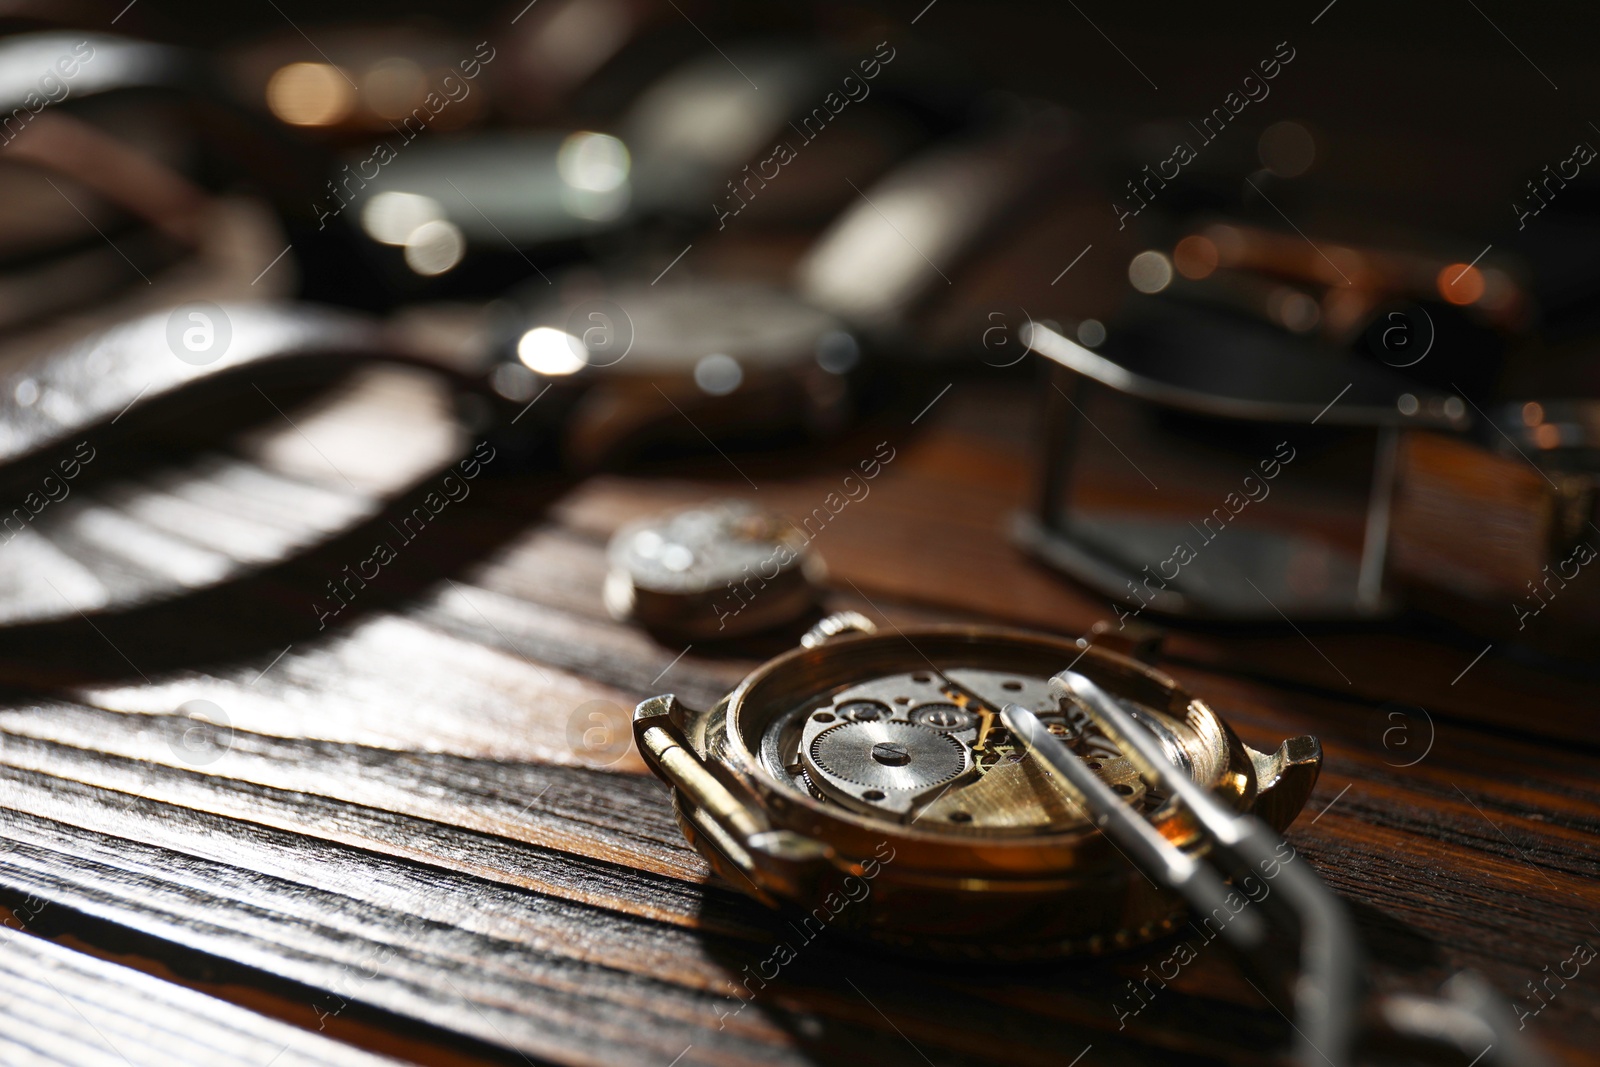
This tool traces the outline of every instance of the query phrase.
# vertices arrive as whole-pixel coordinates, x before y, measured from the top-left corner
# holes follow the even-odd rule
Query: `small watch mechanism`
[[[787,518],[739,500],[725,500],[681,510],[628,524],[615,534],[608,549],[609,570],[604,587],[605,604],[614,617],[638,624],[653,633],[685,640],[712,640],[740,636],[794,621],[813,607],[822,570],[821,559],[806,549],[806,540]]]
[[[1035,712],[1047,730],[1074,749],[1111,788],[1139,811],[1165,798],[1148,793],[1135,770],[1111,742],[1090,727],[1083,711],[1070,698],[1053,693],[1046,678],[982,669],[896,672],[845,688],[772,721],[763,739],[762,756],[770,772],[819,800],[867,815],[916,825],[925,830],[1049,832],[1086,826],[1089,818],[1074,789],[1030,758],[1001,722],[1001,708],[1017,702]],[[1184,727],[1130,707],[1161,739],[1179,766],[1191,765],[1178,734]]]

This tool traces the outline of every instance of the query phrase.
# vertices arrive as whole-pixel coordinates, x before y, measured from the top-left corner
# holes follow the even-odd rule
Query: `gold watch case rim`
[[[950,666],[952,651],[970,650],[988,662],[1031,659],[1030,670],[1071,666],[1127,695],[1129,684],[1165,699],[1140,701],[1184,723],[1200,722],[1212,754],[1211,772],[1200,781],[1230,809],[1247,813],[1260,797],[1258,774],[1273,758],[1245,746],[1218,712],[1162,671],[1119,654],[1035,631],[999,626],[945,625],[870,634],[842,634],[813,647],[795,648],[756,667],[723,699],[704,712],[686,708],[669,696],[642,702],[634,726],[647,763],[674,787],[674,805],[686,836],[722,876],[770,905],[811,906],[843,878],[875,878],[876,894],[848,919],[861,933],[918,953],[1019,958],[1093,952],[1149,940],[1172,928],[1184,909],[1173,895],[1152,889],[1094,827],[1012,835],[968,835],[880,821],[817,800],[774,778],[744,736],[757,736],[779,711],[766,708],[766,719],[756,723],[752,702],[764,698],[764,685],[787,693],[788,706],[868,671],[939,660]],[[1298,781],[1266,817],[1281,829],[1297,813],[1320,765],[1320,751],[1311,739],[1299,739]],[[1152,824],[1177,846],[1199,854],[1208,846],[1183,811],[1167,803]],[[1030,939],[1026,924],[1075,909],[1095,916],[1068,920]],[[988,903],[997,913],[953,929],[949,916]],[[877,864],[886,845],[894,862]],[[873,655],[893,649],[873,666]]]
[[[1095,676],[1095,667],[1120,669],[1182,700],[1182,713],[1168,703],[1155,709],[1185,723],[1192,714],[1211,728],[1213,748],[1211,754],[1220,772],[1201,782],[1234,810],[1246,811],[1257,793],[1255,771],[1242,743],[1215,710],[1164,673],[1128,657],[1035,631],[997,626],[932,625],[890,632],[839,635],[814,648],[796,648],[767,661],[748,674],[724,699],[699,717],[703,728],[724,724],[719,737],[690,738],[701,755],[739,772],[741,784],[752,790],[764,809],[772,807],[774,798],[786,828],[818,837],[827,830],[848,833],[858,830],[879,838],[886,832],[931,846],[964,846],[969,849],[1061,850],[1104,839],[1092,827],[1032,834],[968,835],[908,826],[887,826],[881,821],[806,796],[773,779],[746,742],[738,718],[753,691],[796,663],[823,658],[837,660],[847,651],[894,647],[908,651],[907,661],[926,662],[916,645],[956,638],[976,648],[990,643],[1032,647],[1064,656],[1062,663]],[[1198,840],[1186,816],[1171,808],[1155,826],[1182,848]],[[822,822],[818,830],[791,824],[801,811]]]

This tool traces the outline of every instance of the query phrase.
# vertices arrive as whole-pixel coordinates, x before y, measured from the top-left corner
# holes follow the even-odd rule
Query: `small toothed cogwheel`
[[[1247,748],[1206,704],[1165,676],[1131,659],[1046,635],[990,627],[945,627],[878,635],[861,615],[825,619],[793,651],[762,665],[708,712],[692,710],[670,695],[645,700],[635,712],[635,735],[647,762],[670,785],[684,833],[720,873],[767,903],[811,910],[823,899],[851,899],[832,924],[923,954],[1025,958],[1101,950],[1159,937],[1182,920],[1185,906],[1174,892],[1141,875],[1102,835],[1106,812],[1133,819],[1195,857],[1210,848],[1173,797],[1103,724],[1071,682],[1082,679],[1150,737],[1153,753],[1234,813],[1253,813],[1279,830],[1297,815],[1316,780],[1322,754],[1314,738],[1292,738],[1271,755]]]
[[[898,790],[918,793],[950,781],[964,770],[968,759],[963,745],[948,734],[915,723],[897,722],[852,721],[825,728],[807,746],[810,767],[826,782],[846,788],[863,787],[870,791]]]

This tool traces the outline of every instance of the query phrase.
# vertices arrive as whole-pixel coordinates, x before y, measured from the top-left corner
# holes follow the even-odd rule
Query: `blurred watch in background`
[[[923,328],[960,301],[971,271],[981,289],[985,273],[973,266],[995,248],[996,236],[1028,229],[1029,206],[1051,201],[1052,180],[1070,172],[1075,152],[1058,115],[1050,113],[935,145],[866,188],[789,271],[790,284],[699,273],[692,263],[666,262],[654,277],[574,271],[547,285],[535,280],[512,295],[522,309],[506,321],[495,387],[510,401],[544,397],[573,405],[572,456],[581,467],[603,464],[671,439],[686,445],[791,441],[833,433],[888,392],[895,375],[919,376],[936,360],[950,358],[981,336],[981,315],[951,338]]]

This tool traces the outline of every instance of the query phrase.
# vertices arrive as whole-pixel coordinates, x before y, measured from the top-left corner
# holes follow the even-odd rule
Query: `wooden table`
[[[712,877],[675,827],[667,796],[631,749],[609,754],[582,741],[589,714],[668,690],[697,705],[716,699],[759,660],[793,643],[793,632],[725,648],[664,646],[606,616],[600,596],[605,539],[621,522],[671,505],[733,494],[807,513],[883,440],[895,453],[865,499],[849,504],[815,541],[831,570],[829,605],[896,621],[993,620],[1080,635],[1111,608],[1021,555],[1004,534],[1009,514],[1029,497],[1031,390],[1021,383],[963,377],[914,427],[910,420],[947,380],[930,378],[922,394],[824,449],[707,459],[583,481],[490,470],[319,628],[328,582],[368,555],[391,511],[293,561],[167,606],[32,625],[0,633],[0,898],[10,930],[0,944],[0,1060],[6,1062],[363,1064],[382,1056],[433,1064],[961,1064],[1266,1063],[1288,1043],[1289,1026],[1218,953],[1204,953],[1122,1029],[1112,1004],[1171,946],[1049,966],[939,969],[826,936],[808,947],[743,1011],[730,983],[787,935],[783,921]],[[1458,968],[1475,968],[1527,1013],[1527,1028],[1563,1062],[1589,1062],[1600,1039],[1600,969],[1530,993],[1583,943],[1600,944],[1600,763],[1593,738],[1597,686],[1468,642],[1373,631],[1171,632],[1158,664],[1215,705],[1258,748],[1300,732],[1320,736],[1327,760],[1311,805],[1287,836],[1353,909],[1380,987],[1429,991]],[[198,455],[134,488],[84,490],[99,519],[64,515],[60,542],[110,588],[154,567],[195,574],[267,537],[292,538],[376,499],[358,464],[375,453],[361,433],[393,412],[404,442],[449,441],[443,415],[378,389],[361,402],[221,452]],[[220,708],[226,727],[195,719],[197,699]]]

